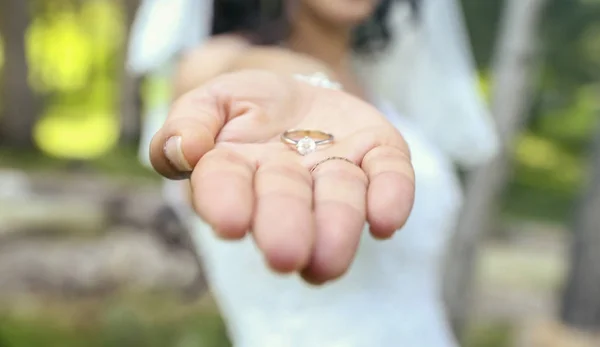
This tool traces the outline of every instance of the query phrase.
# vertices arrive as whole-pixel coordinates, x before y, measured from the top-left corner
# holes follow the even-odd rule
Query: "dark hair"
[[[282,41],[289,34],[289,24],[286,17],[286,0],[214,0],[212,35],[237,32],[245,35],[254,43],[264,45],[272,45]],[[383,50],[388,44],[392,38],[387,18],[391,7],[395,1],[409,1],[416,14],[420,0],[380,0],[380,4],[371,18],[357,28],[354,37],[353,48],[358,53],[371,53]]]

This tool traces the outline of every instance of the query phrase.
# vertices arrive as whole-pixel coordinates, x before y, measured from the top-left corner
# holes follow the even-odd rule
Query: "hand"
[[[193,204],[198,214],[224,239],[241,239],[250,231],[272,269],[284,273],[297,271],[310,283],[319,284],[339,277],[347,270],[355,254],[364,224],[368,221],[373,236],[382,239],[391,237],[395,231],[403,226],[411,210],[414,196],[414,175],[407,146],[402,137],[374,107],[341,91],[319,88],[289,77],[261,71],[244,71],[221,76],[186,94],[176,101],[166,122],[153,139],[151,146],[152,164],[158,172],[168,178],[190,178]],[[301,156],[294,147],[280,141],[280,134],[291,128],[320,130],[335,135],[334,144],[320,147],[312,154]],[[314,165],[331,156],[346,157],[356,165],[340,160],[325,161],[310,172]]]

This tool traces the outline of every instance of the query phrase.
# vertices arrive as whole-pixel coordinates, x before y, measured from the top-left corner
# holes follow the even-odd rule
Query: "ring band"
[[[335,160],[341,160],[349,163],[355,166],[358,166],[353,161],[345,157],[335,156],[330,156],[332,157],[328,157],[318,162],[310,169],[310,173],[312,173],[322,164],[328,161]]]
[[[334,137],[332,134],[316,130],[310,130],[292,129],[284,132],[281,136],[282,142],[289,144],[294,145],[299,154],[306,155],[315,151],[318,146],[333,143]]]

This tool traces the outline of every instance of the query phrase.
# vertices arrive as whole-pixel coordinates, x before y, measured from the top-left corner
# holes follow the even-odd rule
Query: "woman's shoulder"
[[[180,61],[180,65],[184,67],[189,66],[193,67],[200,64],[221,65],[225,65],[227,61],[236,57],[243,51],[247,49],[251,46],[250,42],[238,35],[220,35],[212,37],[201,44],[184,52],[181,57]]]
[[[180,95],[194,88],[202,83],[223,73],[229,68],[232,62],[252,45],[241,36],[233,35],[220,35],[211,38],[201,44],[182,53],[178,62],[175,77],[175,86],[176,94]]]
[[[310,56],[298,53],[281,46],[260,46],[254,45],[242,36],[236,35],[215,36],[200,46],[184,53],[179,62],[176,77],[176,94],[180,95],[194,88],[202,83],[219,75],[233,70],[256,69],[266,68],[270,71],[291,75],[296,73],[307,74],[319,72],[335,77],[334,73],[323,63]]]

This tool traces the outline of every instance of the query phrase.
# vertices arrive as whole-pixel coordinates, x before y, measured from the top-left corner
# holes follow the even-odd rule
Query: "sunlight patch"
[[[39,121],[34,132],[35,139],[41,149],[48,154],[59,158],[80,159],[89,159],[101,156],[115,147],[118,141],[119,133],[119,122],[117,117],[110,113],[99,112],[82,114],[90,111],[83,108],[56,108]]]

